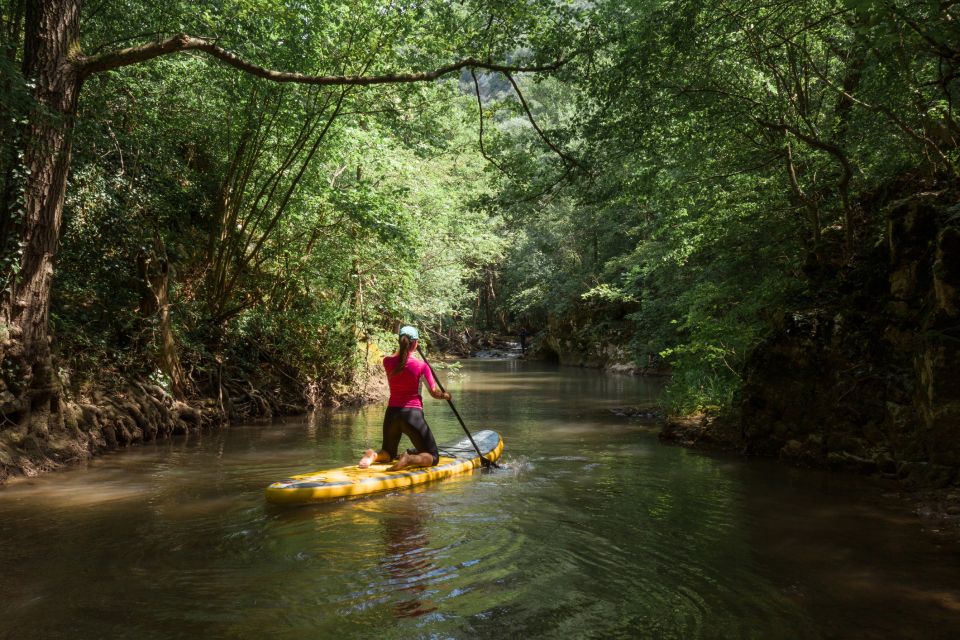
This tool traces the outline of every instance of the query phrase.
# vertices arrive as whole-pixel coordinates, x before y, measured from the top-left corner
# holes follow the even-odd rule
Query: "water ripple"
[[[378,440],[382,407],[302,421],[244,427],[142,447],[99,458],[86,468],[15,483],[0,492],[0,564],[6,568],[0,591],[0,637],[214,638],[429,637],[721,638],[956,637],[960,634],[957,556],[919,542],[910,522],[869,507],[833,475],[821,482],[785,472],[660,446],[652,435],[606,415],[605,406],[622,406],[624,393],[644,401],[644,381],[625,377],[613,385],[594,372],[548,369],[518,361],[502,372],[493,361],[452,385],[463,414],[501,430],[508,445],[500,469],[480,471],[414,490],[292,509],[266,505],[261,491],[266,484],[300,470],[350,464],[366,444]],[[433,410],[429,420],[441,440],[461,434],[454,418]]]

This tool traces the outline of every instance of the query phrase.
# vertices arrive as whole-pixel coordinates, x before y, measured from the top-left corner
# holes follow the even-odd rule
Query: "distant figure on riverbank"
[[[420,392],[420,378],[425,377],[429,392],[435,399],[450,400],[452,396],[447,392],[440,391],[429,366],[422,360],[413,356],[417,350],[419,335],[417,329],[411,326],[405,326],[400,329],[398,351],[382,360],[390,390],[390,397],[384,418],[382,447],[379,452],[367,449],[357,465],[362,469],[367,468],[372,464],[397,460],[388,470],[393,471],[413,466],[435,466],[439,460],[439,452],[435,439],[424,418],[422,399]],[[414,448],[397,456],[400,437],[405,434],[412,440]]]
[[[528,332],[525,326],[521,326],[519,333],[519,339],[521,351],[521,355],[525,355],[526,341],[528,336]]]

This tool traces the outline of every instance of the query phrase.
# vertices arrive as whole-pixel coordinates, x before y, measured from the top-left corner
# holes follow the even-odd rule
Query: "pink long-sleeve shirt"
[[[402,407],[423,408],[422,397],[420,393],[420,376],[426,377],[428,388],[432,388],[437,384],[429,367],[425,362],[409,355],[404,368],[394,376],[392,372],[399,359],[399,355],[385,357],[382,362],[387,375],[390,392],[388,407]]]

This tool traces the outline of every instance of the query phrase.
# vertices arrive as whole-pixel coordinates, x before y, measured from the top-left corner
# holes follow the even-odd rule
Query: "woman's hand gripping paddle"
[[[451,398],[447,401],[454,414],[465,432],[478,455],[484,467],[502,468],[496,462],[486,459],[481,453],[471,434],[467,428],[462,418],[453,403]],[[420,346],[418,344],[417,349],[418,353],[429,368],[442,393],[446,392],[435,371],[424,355]]]

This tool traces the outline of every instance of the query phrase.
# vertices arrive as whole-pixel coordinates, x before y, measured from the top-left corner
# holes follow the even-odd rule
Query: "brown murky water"
[[[659,445],[653,428],[612,414],[612,407],[643,403],[660,393],[656,382],[512,361],[471,361],[447,382],[471,427],[499,429],[507,443],[502,471],[483,472],[415,490],[328,505],[281,509],[264,504],[264,485],[291,473],[351,463],[365,446],[378,444],[383,407],[317,415],[279,425],[253,425],[111,453],[83,468],[13,483],[0,492],[0,638],[276,638],[381,637],[500,638],[951,638],[960,637],[960,548],[921,531],[921,524],[867,478],[794,469]],[[444,404],[431,401],[426,415],[441,442],[462,433]]]

